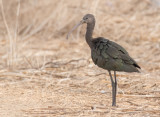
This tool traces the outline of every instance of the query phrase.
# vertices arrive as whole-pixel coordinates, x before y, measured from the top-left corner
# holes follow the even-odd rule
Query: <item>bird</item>
[[[86,14],[78,24],[73,27],[69,33],[68,33],[66,38],[68,39],[71,33],[78,27],[83,24],[87,24],[86,32],[85,37],[86,41],[89,46],[91,50],[91,57],[94,64],[103,69],[108,70],[112,86],[112,106],[116,106],[116,101],[117,87],[117,83],[116,72],[139,72],[137,73],[141,72],[138,70],[141,69],[140,67],[133,58],[131,58],[128,52],[121,46],[115,42],[112,41],[103,37],[101,37],[93,38],[92,36],[95,25],[96,20],[93,14]],[[112,76],[111,72],[114,72],[114,75]]]

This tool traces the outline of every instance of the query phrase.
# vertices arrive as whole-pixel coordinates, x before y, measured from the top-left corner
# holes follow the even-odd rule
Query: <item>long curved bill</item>
[[[68,39],[71,33],[82,24],[84,23],[84,20],[81,20],[80,22],[71,29],[67,35],[66,39]]]

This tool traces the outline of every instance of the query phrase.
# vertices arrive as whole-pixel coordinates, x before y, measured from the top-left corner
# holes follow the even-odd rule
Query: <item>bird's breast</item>
[[[108,55],[104,52],[100,50],[92,50],[91,52],[91,56],[94,63],[96,65],[102,68],[105,68],[108,60],[109,60],[109,59]]]

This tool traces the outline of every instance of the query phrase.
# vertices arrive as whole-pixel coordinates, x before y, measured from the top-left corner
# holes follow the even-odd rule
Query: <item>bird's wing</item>
[[[116,58],[122,59],[124,63],[125,62],[126,64],[130,64],[135,66],[136,67],[140,68],[140,66],[135,62],[137,61],[133,61],[135,60],[131,58],[128,53],[123,47],[116,43],[111,41],[109,41],[108,44],[110,45],[109,50],[114,49],[111,51],[115,51],[113,53],[117,55],[115,56],[119,56]]]
[[[123,47],[116,43],[112,41],[109,41],[109,45],[110,44],[114,47],[119,51],[122,53],[129,55],[128,54],[128,53]]]
[[[97,38],[95,42],[96,42],[96,46],[95,46],[97,51],[98,51],[99,54],[105,58],[109,57],[114,59],[117,60],[115,59],[119,60],[118,59],[122,60],[123,63],[124,61],[124,63],[132,65],[136,67],[140,68],[138,64],[130,57],[128,53],[123,47],[116,43],[109,40],[105,39],[101,37],[99,38]],[[97,41],[98,40],[100,41]]]

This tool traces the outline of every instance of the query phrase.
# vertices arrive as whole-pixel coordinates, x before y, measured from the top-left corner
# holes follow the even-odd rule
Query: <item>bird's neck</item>
[[[95,22],[91,23],[88,23],[87,25],[87,29],[85,37],[86,39],[87,44],[90,46],[90,49],[93,44],[92,43],[92,36],[95,24]]]

